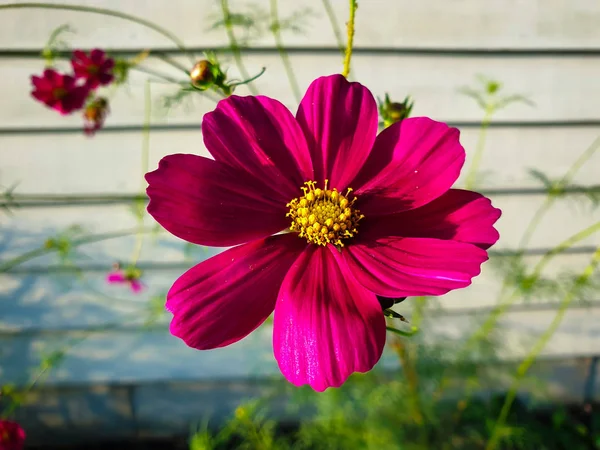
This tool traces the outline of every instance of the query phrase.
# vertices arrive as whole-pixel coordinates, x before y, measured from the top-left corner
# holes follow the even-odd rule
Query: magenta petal
[[[97,64],[101,64],[103,61],[105,57],[105,53],[103,50],[99,49],[93,49],[90,54],[90,59],[93,63]]]
[[[107,282],[111,284],[119,283],[123,283],[127,281],[127,280],[124,273],[119,271],[120,272],[113,272],[108,274],[107,278]]]
[[[199,349],[208,349],[226,346],[241,339],[258,327],[273,311],[280,285],[289,268],[306,244],[294,234],[284,234],[256,241],[233,248],[197,265],[182,275],[168,292],[166,308],[174,314],[170,329],[172,334],[184,340],[188,346]]]
[[[130,287],[131,291],[137,294],[143,290],[143,285],[140,280],[134,279],[130,281]]]
[[[502,214],[500,210],[493,207],[490,200],[480,194],[471,191],[451,189],[440,197],[422,207],[399,213],[365,219],[361,222],[358,238],[362,242],[372,241],[382,237],[417,237],[443,239],[471,243],[485,249],[496,243],[499,238],[498,232],[493,226]]]
[[[373,368],[381,356],[385,342],[386,334],[385,320],[379,303],[374,295],[363,287],[348,273],[348,269],[339,251],[332,247],[309,246],[292,266],[282,285],[275,308],[273,340],[275,357],[284,376],[295,385],[309,384],[315,390],[322,391],[330,387],[338,387],[354,372],[366,372]]]
[[[51,82],[54,85],[62,76],[56,70],[52,69],[45,69],[44,72],[44,78]]]
[[[451,187],[458,177],[465,160],[465,152],[459,141],[459,131],[443,123],[424,117],[406,119],[387,128],[378,136],[369,159],[352,184],[359,199],[358,207],[365,216],[382,215],[413,209],[426,204],[439,197]]]
[[[312,82],[300,104],[296,117],[307,139],[315,172],[315,180],[321,182],[328,178],[331,186],[343,191],[359,171],[371,151],[377,133],[378,121],[377,105],[370,91],[359,83],[347,81],[342,75],[338,74],[319,78]]]
[[[305,181],[313,179],[312,165],[305,139],[299,126],[290,111],[278,101],[262,96],[250,97],[241,97],[233,95],[219,102],[216,109],[204,116],[202,124],[204,143],[216,161],[226,164],[249,173],[273,190],[281,192],[289,201],[300,193],[300,188]]]
[[[72,60],[81,60],[85,61],[88,60],[88,57],[86,53],[82,50],[77,49],[72,52]]]
[[[372,243],[351,245],[344,249],[343,253],[353,275],[362,285],[375,294],[386,297],[397,297],[445,294],[451,290],[469,286],[472,278],[480,273],[480,265],[488,259],[486,251],[474,245],[460,242],[425,238],[382,238]]]
[[[282,197],[280,192],[268,189],[261,183],[246,173],[216,161],[195,155],[181,154],[173,154],[162,159],[157,170],[145,175],[149,185],[146,192],[151,199],[147,210],[165,229],[182,239],[201,245],[218,246],[231,246],[268,236],[284,229],[290,225],[286,215],[288,209],[285,205],[289,199]]]

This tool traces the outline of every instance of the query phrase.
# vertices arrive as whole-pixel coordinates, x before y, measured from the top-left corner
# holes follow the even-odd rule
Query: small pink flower
[[[141,292],[143,288],[143,284],[140,280],[141,276],[141,270],[134,268],[128,268],[124,270],[118,268],[108,274],[106,279],[109,284],[128,284],[132,292],[137,293]]]
[[[86,80],[86,84],[92,89],[109,84],[114,80],[113,70],[115,63],[114,59],[108,58],[103,50],[97,49],[93,49],[88,56],[83,50],[77,50],[73,51],[71,62],[74,72],[76,78],[81,78]]]
[[[367,372],[379,361],[386,339],[386,322],[377,296],[393,298],[443,294],[469,285],[488,257],[486,250],[500,238],[493,225],[502,213],[479,193],[450,188],[458,177],[466,156],[457,129],[425,117],[410,118],[397,122],[378,134],[378,108],[370,91],[359,83],[350,83],[340,74],[316,79],[305,94],[295,118],[280,102],[263,96],[230,97],[219,102],[215,111],[205,115],[202,124],[203,141],[215,160],[191,154],[176,154],[164,157],[156,170],[147,174],[150,213],[169,233],[202,246],[236,246],[186,271],[168,291],[166,308],[174,314],[169,330],[194,349],[211,349],[235,343],[257,328],[274,311],[273,345],[275,357],[284,376],[295,385],[308,384],[318,392],[341,384],[354,372]]]
[[[89,88],[85,86],[80,86],[76,84],[76,79],[70,76],[62,74],[52,69],[46,69],[41,77],[33,75],[31,78],[34,89],[31,94],[34,98],[59,112],[64,115],[71,113],[82,108],[89,93]]]
[[[21,426],[17,423],[12,421],[0,419],[0,450],[22,450],[24,447],[24,443],[27,436]]]
[[[97,97],[86,106],[84,110],[84,133],[89,136],[92,136],[103,127],[105,119],[109,112],[108,100],[103,97]]]

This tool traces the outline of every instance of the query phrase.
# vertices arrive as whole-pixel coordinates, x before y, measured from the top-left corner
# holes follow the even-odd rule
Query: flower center
[[[340,247],[344,246],[343,240],[351,238],[357,233],[358,222],[364,217],[359,210],[353,208],[356,198],[349,200],[348,196],[353,189],[348,188],[346,194],[342,195],[336,188],[328,189],[328,180],[325,180],[324,189],[316,188],[316,181],[307,181],[302,188],[304,195],[291,201],[286,205],[290,208],[286,216],[292,219],[290,230],[299,233],[299,237],[305,237],[309,243],[325,246],[329,243]]]
[[[55,88],[54,88],[52,92],[53,97],[57,100],[60,100],[65,97],[68,93],[68,92],[65,88],[59,87]]]

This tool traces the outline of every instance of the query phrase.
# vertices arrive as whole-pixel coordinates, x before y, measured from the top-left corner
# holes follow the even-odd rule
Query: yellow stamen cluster
[[[352,207],[357,198],[350,200],[347,197],[353,189],[349,188],[344,196],[336,188],[328,189],[328,180],[325,180],[324,189],[317,188],[314,181],[305,182],[302,188],[304,196],[291,200],[287,205],[290,209],[286,216],[292,219],[290,230],[299,233],[299,237],[305,237],[309,243],[325,246],[329,243],[340,247],[344,246],[343,240],[351,238],[357,234],[358,222],[364,217],[359,210]]]

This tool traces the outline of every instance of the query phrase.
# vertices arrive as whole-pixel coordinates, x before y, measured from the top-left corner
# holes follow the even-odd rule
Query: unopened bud
[[[394,123],[402,121],[410,116],[414,104],[408,95],[403,102],[392,102],[387,93],[384,102],[380,102],[379,110],[384,123],[384,126],[387,127]]]
[[[83,114],[85,123],[84,124],[84,131],[86,135],[91,136],[97,131],[103,127],[105,119],[109,112],[109,104],[107,99],[103,97],[97,97],[89,102],[86,106]]]
[[[190,72],[190,77],[193,83],[200,84],[206,84],[210,83],[214,81],[213,69],[213,65],[210,61],[206,60],[199,60],[194,66]]]

